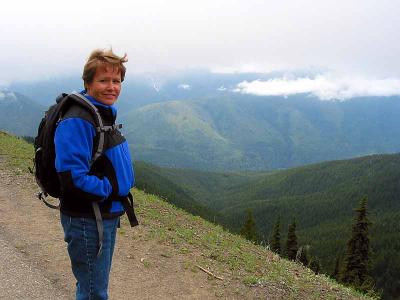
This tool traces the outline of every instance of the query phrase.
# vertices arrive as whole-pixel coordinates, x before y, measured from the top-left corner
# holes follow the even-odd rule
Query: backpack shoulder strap
[[[75,102],[82,106],[91,113],[91,114],[94,118],[95,123],[96,127],[96,131],[98,135],[98,141],[96,150],[94,154],[90,163],[90,166],[101,156],[104,148],[104,140],[105,142],[104,132],[107,131],[104,126],[103,121],[99,112],[96,106],[91,103],[87,98],[82,95],[78,93],[73,93],[69,95],[69,99],[71,99]]]

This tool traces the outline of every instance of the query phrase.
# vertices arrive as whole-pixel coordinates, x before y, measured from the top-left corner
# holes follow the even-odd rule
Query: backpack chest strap
[[[122,128],[122,124],[115,124],[111,126],[108,126],[96,127],[96,131],[99,133],[102,132],[108,132],[118,130]]]

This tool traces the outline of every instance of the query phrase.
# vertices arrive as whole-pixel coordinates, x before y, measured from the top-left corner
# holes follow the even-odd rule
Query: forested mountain
[[[298,95],[286,97],[261,97],[231,93],[229,96],[188,101],[173,101],[148,105],[132,111],[123,116],[124,129],[135,158],[163,166],[208,170],[263,170],[293,167],[327,160],[348,158],[377,153],[392,153],[400,150],[400,97],[365,97],[342,102],[336,101],[321,101],[308,95]]]
[[[298,94],[290,96],[255,96],[243,94],[234,91],[240,81],[259,79],[263,81],[278,74],[215,74],[208,72],[187,72],[167,75],[137,74],[128,76],[118,103],[119,119],[124,125],[124,131],[135,159],[147,161],[161,166],[220,171],[247,170],[266,170],[287,168],[334,159],[343,159],[378,153],[394,153],[400,151],[400,117],[400,96],[354,98],[344,101],[322,101],[318,98],[309,94]],[[15,91],[24,92],[27,96],[48,106],[59,93],[82,89],[82,84],[79,78],[61,78],[36,82],[17,82],[10,86]],[[35,110],[27,109],[26,118],[40,119]],[[19,135],[26,134],[13,127],[11,131]],[[5,121],[9,126],[15,126],[14,122]]]
[[[222,194],[238,186],[250,184],[259,178],[263,178],[267,173],[256,172],[238,173],[224,173],[208,172],[186,169],[164,168],[141,161],[135,162],[136,186],[150,193],[160,195],[166,198],[173,204],[211,221],[216,221],[223,223],[224,218],[212,204]]]
[[[282,235],[285,236],[288,223],[295,217],[297,223],[299,243],[303,245],[310,245],[310,252],[321,260],[323,270],[329,274],[333,273],[335,261],[340,256],[344,254],[346,241],[349,237],[353,210],[364,195],[368,197],[369,218],[372,222],[371,228],[372,258],[371,272],[375,279],[378,288],[382,288],[388,298],[400,295],[400,286],[396,279],[400,277],[400,257],[397,253],[400,249],[400,226],[398,222],[400,215],[400,154],[367,156],[349,160],[333,161],[270,173],[213,173],[155,167],[141,162],[136,165],[139,186],[147,184],[158,188],[153,192],[163,195],[178,206],[186,200],[206,208],[213,214],[207,218],[220,223],[237,232],[243,224],[248,210],[252,211],[260,238],[267,241],[275,222],[279,215],[283,223]],[[179,192],[174,188],[179,186]],[[190,199],[183,196],[190,195]]]
[[[19,135],[34,136],[37,132],[37,127],[44,111],[44,107],[21,94],[6,90],[0,90],[0,129]]]

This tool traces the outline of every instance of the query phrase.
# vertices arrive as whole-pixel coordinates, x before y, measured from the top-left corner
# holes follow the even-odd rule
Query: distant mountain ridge
[[[232,90],[236,87],[238,83],[245,80],[268,79],[281,74],[274,73],[268,74],[254,73],[220,74],[202,70],[184,72],[175,72],[163,74],[154,74],[150,73],[138,74],[127,74],[123,86],[121,94],[118,101],[118,106],[122,109],[121,112],[128,111],[148,104],[162,102],[171,100],[194,99],[202,97],[220,95],[227,91]],[[68,93],[75,91],[79,91],[83,89],[83,84],[80,73],[75,76],[67,76],[56,78],[52,78],[34,81],[16,81],[10,84],[9,89],[28,96],[43,105],[47,106],[54,102],[55,97],[63,92]]]
[[[236,170],[267,170],[293,167],[327,160],[342,159],[377,153],[392,153],[400,151],[400,97],[372,97],[358,98],[343,102],[337,101],[326,102],[303,94],[286,97],[262,97],[234,94],[228,96],[206,98],[189,101],[172,101],[149,105],[130,111],[122,116],[125,134],[130,144],[135,159],[147,161],[161,166],[207,170],[231,171]]]
[[[345,101],[323,101],[310,94],[299,94],[288,96],[256,96],[234,92],[239,82],[257,80],[266,80],[283,74],[219,74],[198,71],[171,75],[131,75],[124,84],[121,96],[117,104],[119,119],[124,125],[123,132],[127,137],[134,158],[167,167],[172,167],[220,171],[247,170],[267,170],[287,168],[334,159],[343,159],[378,153],[392,153],[400,151],[400,117],[400,96],[355,98]],[[82,83],[78,77],[74,78],[64,78],[27,83],[17,82],[10,86],[15,91],[23,92],[46,107],[54,102],[54,98],[61,92],[68,92],[82,88]],[[2,128],[19,135],[25,135],[29,129],[32,135],[36,124],[27,130],[21,130],[10,115],[4,114]],[[39,120],[42,113],[34,109],[28,109],[24,117]]]
[[[36,135],[37,131],[37,127],[45,109],[45,107],[35,102],[22,94],[7,90],[0,90],[0,129],[19,135],[32,136]]]

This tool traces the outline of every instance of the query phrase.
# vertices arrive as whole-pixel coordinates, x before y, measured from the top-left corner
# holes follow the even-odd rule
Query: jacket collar
[[[116,117],[117,111],[115,105],[106,105],[98,101],[93,97],[87,94],[86,95],[86,90],[84,90],[79,93],[86,97],[89,101],[95,105],[95,106],[100,107],[107,108],[105,109],[111,110],[113,116]]]

